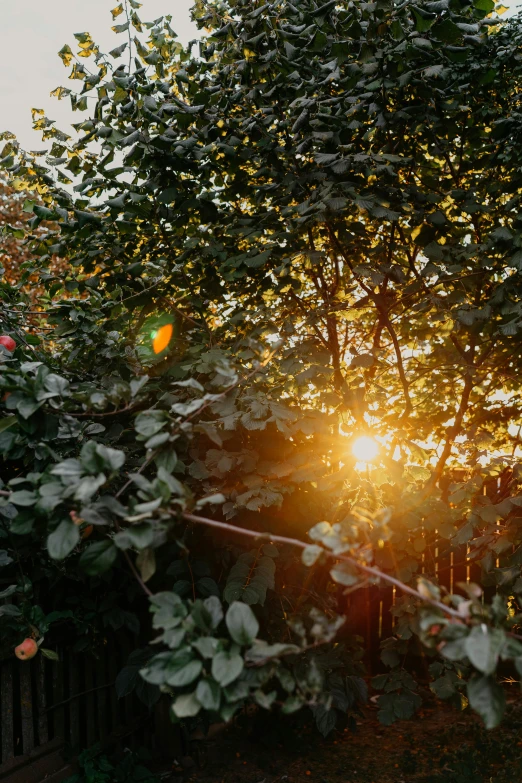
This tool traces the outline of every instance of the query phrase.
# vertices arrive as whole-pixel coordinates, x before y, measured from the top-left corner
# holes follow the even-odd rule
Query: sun
[[[379,453],[379,445],[376,440],[369,436],[361,436],[356,438],[352,445],[352,452],[358,461],[363,462],[372,462]]]

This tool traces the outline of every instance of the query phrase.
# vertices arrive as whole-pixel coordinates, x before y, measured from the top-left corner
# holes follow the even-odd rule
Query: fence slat
[[[20,697],[21,717],[22,733],[23,753],[26,754],[34,749],[33,705],[31,682],[31,666],[26,662],[22,662],[19,667],[20,681]]]
[[[70,741],[71,746],[74,751],[78,750],[80,743],[80,730],[79,721],[80,709],[79,700],[75,698],[71,700],[68,706],[69,711],[70,725],[69,729]],[[69,698],[75,695],[80,691],[79,682],[79,673],[81,657],[77,654],[70,652],[68,661],[69,665]]]
[[[380,638],[383,639],[387,638],[392,635],[393,629],[393,616],[391,615],[391,611],[393,604],[393,587],[385,587],[380,590],[382,606],[382,616],[380,634]]]
[[[61,648],[59,652],[60,660],[52,668],[52,704],[60,704],[64,699],[64,652]],[[65,716],[64,707],[58,707],[50,713],[52,721],[53,731],[53,737],[64,739],[65,735]]]
[[[46,661],[42,654],[37,656],[36,663],[37,702],[38,716],[38,744],[42,745],[46,743],[49,737],[48,728],[48,720],[45,712],[46,706],[46,681],[47,677],[46,666]]]
[[[93,673],[94,660],[91,655],[87,655],[85,661],[85,689],[92,692],[86,694],[86,736],[81,742],[87,747],[91,746],[96,741],[96,723],[95,719],[96,713],[96,707],[95,692],[91,690],[94,688],[94,671]]]
[[[0,666],[0,688],[1,710],[1,735],[2,739],[1,748],[1,760],[3,764],[14,756],[13,735],[13,663],[10,661],[3,661]]]
[[[106,688],[97,692],[96,696],[98,720],[98,729],[100,738],[102,739],[107,736],[109,729],[108,698],[108,693]],[[96,685],[104,685],[108,680],[106,656],[106,650],[104,646],[99,653],[99,658],[96,663],[95,675],[96,677]]]
[[[107,646],[108,672],[108,678],[109,682],[114,682],[121,668],[119,654],[118,656],[119,647],[117,648],[113,640],[110,640]],[[113,685],[108,692],[108,697],[110,705],[111,723],[111,730],[113,731],[119,727],[121,722],[121,711],[115,687]]]

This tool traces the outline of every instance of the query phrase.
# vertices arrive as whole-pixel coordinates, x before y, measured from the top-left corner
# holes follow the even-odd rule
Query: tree
[[[77,34],[78,57],[65,45],[59,55],[83,89],[54,91],[82,112],[95,101],[75,143],[38,113],[35,124],[53,144],[45,163],[7,141],[1,163],[45,204],[33,204],[30,231],[49,225],[45,239],[32,239],[49,297],[49,347],[5,358],[0,383],[8,392],[0,446],[15,478],[5,490],[6,533],[34,552],[47,540],[48,567],[76,573],[77,562],[99,587],[123,562],[150,599],[154,623],[167,650],[152,657],[142,673],[146,681],[174,694],[174,713],[180,720],[207,711],[227,719],[251,697],[265,708],[277,701],[288,712],[309,703],[324,732],[364,693],[359,668],[348,639],[340,655],[344,681],[323,666],[316,647],[330,643],[343,623],[338,614],[342,591],[366,581],[394,583],[405,594],[396,607],[399,628],[385,646],[394,669],[379,680],[383,722],[411,715],[420,702],[413,678],[399,666],[414,632],[438,660],[434,691],[454,698],[466,684],[469,701],[491,727],[502,718],[503,695],[493,676],[499,659],[522,661],[519,637],[520,546],[518,433],[520,418],[518,327],[520,316],[520,166],[515,92],[520,78],[518,18],[501,26],[492,0],[354,4],[342,2],[196,2],[193,15],[207,32],[196,57],[177,43],[168,18],[144,25],[132,0],[130,16],[112,29],[130,38],[105,57],[87,33]],[[442,598],[425,553],[440,538],[469,546],[488,583],[499,587],[491,605],[481,603],[479,586]],[[350,448],[363,434],[381,445],[371,468],[362,472]],[[11,627],[18,634],[31,607],[9,609]],[[67,260],[65,276],[46,271],[53,253]],[[299,565],[293,552],[309,528],[312,541]],[[302,600],[302,570],[313,566],[310,599]],[[81,523],[95,526],[95,542],[81,543]],[[482,490],[495,477],[503,477],[493,500]],[[291,612],[280,605],[288,573],[297,585],[284,593]],[[336,593],[323,590],[330,576],[339,586]]]

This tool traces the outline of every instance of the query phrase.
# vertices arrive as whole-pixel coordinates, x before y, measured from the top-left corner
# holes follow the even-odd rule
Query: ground
[[[390,727],[382,727],[376,718],[377,709],[371,703],[356,720],[355,732],[349,729],[334,732],[324,740],[310,722],[299,721],[291,726],[272,715],[231,727],[204,742],[193,743],[192,758],[177,759],[174,768],[162,779],[179,783],[314,783],[519,783],[522,779],[522,700],[518,684],[506,685],[508,708],[502,727],[486,732],[478,718],[468,710],[460,712],[449,706],[431,701],[410,721],[401,721]]]

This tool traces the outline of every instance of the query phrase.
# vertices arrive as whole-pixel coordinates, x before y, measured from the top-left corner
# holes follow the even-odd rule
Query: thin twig
[[[107,683],[103,685],[97,686],[87,690],[77,693],[62,701],[52,705],[43,710],[41,714],[45,714],[60,707],[73,701],[76,699],[94,692],[112,687],[116,684],[114,680],[113,682]]]

